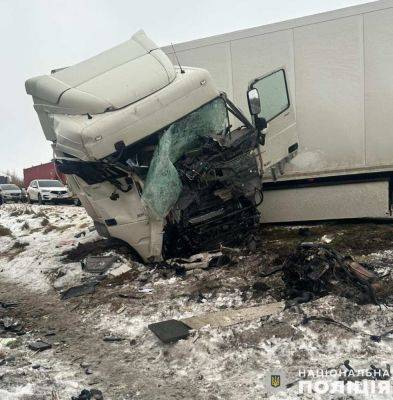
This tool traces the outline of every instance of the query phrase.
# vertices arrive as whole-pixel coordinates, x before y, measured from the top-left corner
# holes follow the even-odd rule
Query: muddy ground
[[[305,226],[262,226],[247,246],[233,253],[231,263],[221,267],[184,273],[162,266],[145,266],[135,261],[123,248],[111,249],[90,228],[92,224],[82,208],[67,206],[45,206],[5,205],[0,208],[0,303],[0,321],[8,318],[22,326],[20,333],[0,329],[0,399],[68,399],[78,395],[83,388],[101,390],[104,399],[274,399],[387,398],[385,394],[299,394],[298,384],[270,395],[265,384],[265,376],[276,370],[286,373],[288,382],[297,381],[299,369],[338,368],[347,359],[355,369],[367,369],[371,364],[385,368],[393,359],[393,349],[390,335],[376,343],[366,334],[380,334],[391,329],[393,322],[390,270],[393,257],[393,225],[365,222],[341,224],[329,223]],[[283,300],[285,289],[281,273],[264,277],[284,262],[301,241],[326,243],[344,254],[349,254],[384,275],[384,290],[379,300],[381,304],[359,304],[351,298],[332,293],[303,304],[289,307],[279,314],[223,328],[206,327],[192,333],[187,339],[171,344],[162,344],[147,328],[147,324],[173,318],[177,319],[219,310],[247,307]],[[115,278],[109,276],[97,285],[95,293],[61,301],[61,293],[68,288],[92,279],[92,275],[82,270],[80,261],[86,254],[83,249],[120,256],[114,268],[125,265],[131,268],[128,272]],[[305,316],[330,317],[352,330],[319,321],[302,324]],[[41,352],[30,350],[28,345],[40,339],[51,344],[52,348]],[[122,340],[114,342],[103,341],[108,335]]]

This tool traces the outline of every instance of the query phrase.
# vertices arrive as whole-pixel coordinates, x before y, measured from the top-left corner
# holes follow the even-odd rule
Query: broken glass
[[[228,127],[228,117],[225,103],[222,98],[217,98],[172,124],[164,131],[154,152],[153,157],[147,175],[143,192],[142,199],[149,209],[150,213],[153,218],[161,219],[165,217],[178,199],[182,190],[182,183],[177,170],[174,164],[186,153],[199,148],[207,137],[214,135],[225,134]]]

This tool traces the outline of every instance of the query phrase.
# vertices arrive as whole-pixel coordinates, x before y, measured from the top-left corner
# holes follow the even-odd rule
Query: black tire
[[[79,198],[75,198],[73,201],[73,204],[76,206],[81,206],[81,200],[80,202]]]
[[[28,204],[32,204],[33,203],[29,195],[28,194],[26,200]]]
[[[43,205],[44,203],[42,199],[41,194],[38,194],[38,203],[39,205]]]

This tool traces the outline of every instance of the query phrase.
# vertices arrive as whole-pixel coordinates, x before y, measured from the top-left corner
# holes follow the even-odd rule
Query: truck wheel
[[[43,202],[42,198],[40,193],[38,196],[38,203],[39,205],[43,205],[44,204],[44,200]]]

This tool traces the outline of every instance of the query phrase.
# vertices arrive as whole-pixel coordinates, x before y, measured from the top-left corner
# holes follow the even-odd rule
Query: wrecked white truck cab
[[[126,242],[145,260],[156,260],[181,254],[189,254],[216,247],[221,243],[228,243],[245,235],[259,222],[258,204],[262,201],[261,162],[259,147],[266,120],[256,117],[257,130],[225,95],[216,89],[208,72],[202,69],[174,67],[168,57],[140,30],[129,41],[78,64],[26,81],[26,92],[32,96],[46,138],[52,142],[57,168],[67,176],[69,186],[77,194],[101,235],[120,239]],[[259,110],[258,94],[251,92],[250,102],[257,115]],[[230,119],[240,128],[231,130]]]

